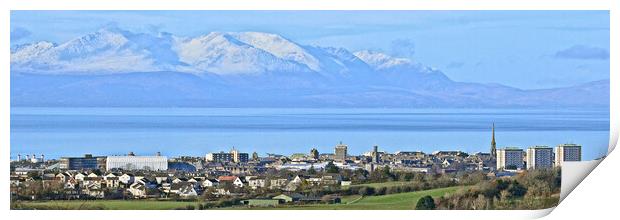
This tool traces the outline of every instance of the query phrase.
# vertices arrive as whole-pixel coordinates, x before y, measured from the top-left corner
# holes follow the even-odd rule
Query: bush
[[[387,187],[380,187],[376,192],[375,194],[378,195],[385,195],[387,191]]]
[[[375,189],[372,187],[363,187],[359,189],[358,194],[362,196],[371,196],[375,194]]]
[[[435,202],[434,204],[434,199],[430,196],[427,195],[419,199],[416,205],[415,209],[420,210],[432,210],[436,209]]]

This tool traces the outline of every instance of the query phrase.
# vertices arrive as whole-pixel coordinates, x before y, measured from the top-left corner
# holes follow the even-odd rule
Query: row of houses
[[[293,177],[287,177],[239,176],[230,175],[214,177],[202,176],[177,176],[165,173],[152,173],[144,175],[140,175],[129,173],[120,173],[112,172],[103,174],[80,172],[63,172],[59,173],[49,173],[38,176],[30,177],[26,175],[11,175],[11,187],[20,187],[23,183],[42,181],[44,187],[53,187],[62,188],[66,197],[77,198],[87,197],[98,198],[105,198],[111,195],[136,198],[167,197],[171,196],[188,197],[198,196],[212,187],[209,192],[218,196],[223,195],[231,195],[239,189],[255,189],[262,188],[277,189],[287,191],[295,191],[303,184],[308,184],[313,186],[330,185],[336,185],[341,183],[342,179],[339,175],[307,176],[298,175]]]

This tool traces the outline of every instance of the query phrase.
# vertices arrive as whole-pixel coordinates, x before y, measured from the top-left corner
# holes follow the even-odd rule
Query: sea
[[[582,144],[583,160],[591,160],[605,156],[608,150],[610,121],[609,108],[506,109],[447,109],[363,108],[188,108],[74,108],[12,107],[10,114],[10,159],[16,159],[18,155],[44,154],[46,158],[57,158],[65,156],[80,156],[84,154],[103,155],[124,155],[130,152],[140,155],[153,155],[159,152],[167,157],[186,156],[202,156],[211,152],[228,151],[233,148],[249,153],[290,155],[296,153],[309,153],[312,148],[318,149],[320,153],[333,153],[335,145],[342,143],[348,145],[349,154],[357,155],[371,150],[374,145],[379,146],[379,150],[387,152],[406,151],[422,151],[428,153],[440,150],[461,150],[469,153],[489,152],[493,125],[495,125],[495,136],[498,147],[527,147],[537,145],[555,146],[565,143]]]

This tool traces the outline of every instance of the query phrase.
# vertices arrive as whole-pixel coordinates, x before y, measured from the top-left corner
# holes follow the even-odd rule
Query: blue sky
[[[302,44],[343,47],[352,51],[370,49],[410,58],[429,66],[439,69],[456,81],[496,83],[528,89],[568,86],[591,81],[609,78],[609,11],[603,11],[11,11],[11,45],[44,40],[61,43],[110,25],[136,32],[168,32],[182,36],[197,36],[213,31],[256,31],[277,33]]]

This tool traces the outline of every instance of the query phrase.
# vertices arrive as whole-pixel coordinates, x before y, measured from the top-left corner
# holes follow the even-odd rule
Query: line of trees
[[[435,201],[437,209],[471,209],[475,210],[496,209],[540,209],[553,207],[558,204],[561,180],[561,171],[558,167],[557,169],[541,170],[533,170],[522,173],[511,179],[497,179],[490,181],[483,181],[471,187],[458,190],[457,192],[449,195],[440,197]]]

